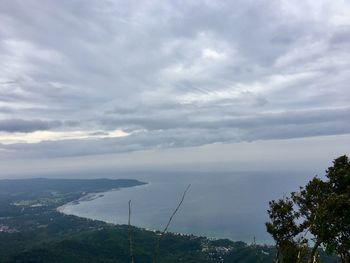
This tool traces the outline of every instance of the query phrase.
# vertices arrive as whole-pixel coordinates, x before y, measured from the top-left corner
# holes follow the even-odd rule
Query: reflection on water
[[[120,190],[107,192],[99,198],[65,206],[62,209],[64,213],[126,225],[128,217],[128,200],[132,200],[132,225],[153,229],[160,229],[164,227],[169,217],[177,205],[181,196],[187,185],[192,184],[183,204],[174,219],[169,230],[175,232],[191,233],[213,237],[227,238],[249,242],[255,237],[258,242],[265,243],[271,242],[270,236],[266,233],[264,224],[267,220],[267,209],[269,200],[279,198],[292,191],[297,190],[299,185],[302,185],[312,177],[306,173],[291,174],[285,173],[252,172],[248,173],[236,173],[208,174],[204,173],[190,174],[158,174],[134,176],[135,179],[149,182],[149,184]]]

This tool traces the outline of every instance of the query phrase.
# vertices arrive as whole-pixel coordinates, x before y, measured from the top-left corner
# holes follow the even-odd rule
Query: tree
[[[332,219],[332,223],[329,228],[329,234],[326,238],[325,243],[327,250],[336,252],[341,258],[343,262],[350,263],[350,162],[347,156],[344,155],[338,158],[333,161],[333,166],[328,168],[326,176],[330,185],[332,192],[329,198],[329,207],[328,212]]]
[[[293,202],[289,198],[286,198],[275,201],[270,201],[269,204],[270,208],[268,212],[271,222],[266,223],[267,230],[273,237],[276,241],[277,253],[276,258],[276,262],[288,262],[293,263],[297,262],[298,255],[299,249],[299,243],[295,239],[301,231],[300,227],[296,223],[296,219],[299,217],[293,209]]]
[[[336,252],[344,263],[349,263],[350,259],[350,163],[348,157],[344,155],[334,160],[333,165],[326,170],[326,180],[324,181],[319,178],[315,177],[304,187],[300,187],[299,191],[291,193],[291,197],[283,200],[275,201],[270,201],[270,208],[268,211],[271,222],[266,224],[267,230],[275,239],[279,254],[286,254],[284,245],[281,246],[281,242],[286,244],[290,247],[294,247],[300,255],[300,250],[307,241],[305,237],[308,232],[314,245],[308,254],[308,262],[312,263],[317,261],[317,250],[321,245],[328,252]],[[287,261],[282,258],[282,262],[289,262]],[[294,222],[299,221],[299,226]],[[300,238],[296,239],[297,235]],[[293,255],[294,252],[289,252]]]
[[[305,187],[301,187],[299,192],[295,192],[291,193],[294,202],[299,208],[298,212],[303,221],[302,225],[304,230],[306,230],[312,234],[313,247],[312,247],[309,258],[309,262],[311,263],[315,261],[317,249],[324,241],[327,234],[327,230],[328,226],[332,219],[328,212],[329,208],[328,199],[330,195],[330,191],[329,184],[323,181],[318,178],[314,177]]]

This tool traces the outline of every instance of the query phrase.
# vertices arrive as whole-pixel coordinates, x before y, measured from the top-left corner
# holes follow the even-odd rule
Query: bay
[[[303,185],[313,177],[307,172],[279,172],[272,172],[188,173],[158,173],[133,175],[133,179],[137,179],[149,183],[145,185],[106,192],[98,198],[67,204],[59,209],[64,213],[119,224],[127,224],[128,218],[128,201],[132,199],[132,209],[131,220],[133,225],[149,229],[163,229],[172,213],[179,202],[183,192],[190,183],[191,186],[180,209],[174,218],[168,231],[220,238],[226,238],[243,241],[250,243],[254,241],[269,244],[272,240],[265,230],[265,223],[268,219],[267,212],[269,200],[281,198],[292,191],[296,191],[300,185]]]

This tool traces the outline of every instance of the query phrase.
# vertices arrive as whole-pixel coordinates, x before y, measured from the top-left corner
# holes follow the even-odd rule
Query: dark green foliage
[[[332,224],[329,228],[329,232],[325,239],[326,245],[329,250],[338,252],[344,261],[349,262],[350,260],[350,162],[347,156],[342,156],[335,160],[332,167],[327,170],[327,175],[331,189],[333,189],[333,193],[329,200],[329,216],[332,217]]]
[[[271,222],[266,223],[267,232],[271,234],[276,241],[276,246],[278,251],[277,258],[279,260],[286,263],[292,263],[297,262],[298,258],[298,254],[300,249],[300,244],[294,239],[300,232],[301,226],[297,225],[296,220],[299,216],[294,210],[294,206],[293,202],[288,198],[278,200],[269,202],[270,208],[268,212]]]
[[[283,262],[314,262],[318,252],[318,248],[321,246],[329,253],[335,253],[340,256],[342,262],[349,262],[350,258],[350,169],[350,163],[347,156],[342,156],[334,160],[333,165],[326,172],[326,180],[315,177],[297,192],[291,193],[291,198],[270,202],[270,210],[268,210],[271,222],[266,223],[267,231],[275,238],[278,251],[277,258]],[[313,246],[311,250],[305,252],[307,241],[306,236],[311,238]],[[285,258],[288,254],[288,260]]]
[[[127,230],[126,226],[105,226],[104,229],[85,232],[77,234],[58,242],[53,241],[27,251],[18,253],[10,257],[7,262],[101,262],[129,262],[128,247]],[[212,262],[205,253],[201,253],[201,245],[202,239],[189,236],[184,237],[176,236],[171,234],[167,234],[162,241],[162,249],[160,253],[161,262],[177,262],[181,259],[185,262]],[[138,262],[151,262],[153,254],[153,244],[156,237],[155,233],[135,228],[133,232],[135,243],[135,257]]]

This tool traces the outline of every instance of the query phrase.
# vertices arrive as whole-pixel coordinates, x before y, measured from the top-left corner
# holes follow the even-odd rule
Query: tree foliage
[[[293,208],[294,204],[290,198],[284,198],[276,201],[272,201],[269,203],[270,207],[268,211],[271,221],[272,222],[266,223],[267,230],[273,237],[276,241],[276,246],[278,250],[277,259],[278,260],[282,259],[284,263],[285,262],[293,263],[297,261],[299,247],[298,243],[294,239],[300,231],[300,226],[298,226],[295,219],[298,218],[298,213],[297,215]]]
[[[334,160],[333,165],[326,170],[326,176],[325,180],[315,177],[307,183],[304,187],[300,187],[299,191],[291,193],[290,197],[270,202],[270,208],[268,212],[271,222],[266,223],[267,230],[276,241],[276,246],[278,251],[276,261],[285,263],[288,262],[318,262],[317,250],[321,245],[328,253],[336,253],[344,263],[348,263],[350,259],[350,163],[348,157],[344,155]],[[312,249],[306,252],[308,241],[312,242]]]

